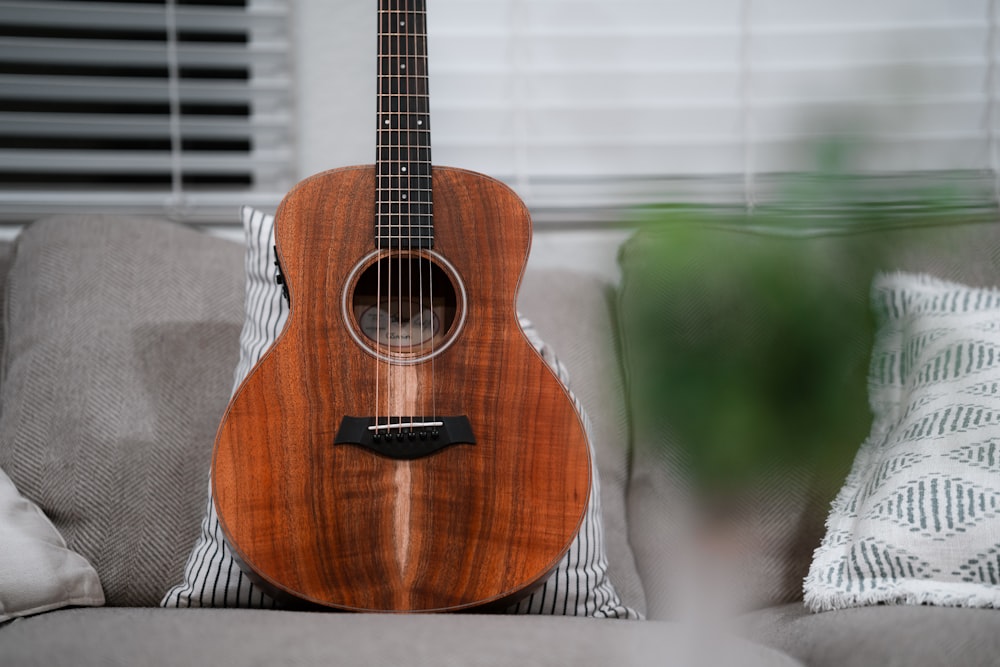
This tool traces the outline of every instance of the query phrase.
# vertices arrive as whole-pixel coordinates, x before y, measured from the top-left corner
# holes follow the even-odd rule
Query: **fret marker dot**
[[[383,121],[385,125],[389,125],[391,120],[387,119]]]
[[[423,120],[417,120],[417,124],[418,126],[422,126],[423,124]]]
[[[406,172],[407,171],[407,167],[402,167],[401,170],[402,172]]]
[[[408,199],[406,194],[402,194],[401,197],[404,200]]]

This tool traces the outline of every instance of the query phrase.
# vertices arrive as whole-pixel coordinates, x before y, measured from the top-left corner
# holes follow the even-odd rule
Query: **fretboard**
[[[379,0],[378,88],[377,113],[378,123],[376,169],[376,245],[380,248],[433,247],[433,211],[431,177],[431,152],[428,83],[426,19],[426,0]]]

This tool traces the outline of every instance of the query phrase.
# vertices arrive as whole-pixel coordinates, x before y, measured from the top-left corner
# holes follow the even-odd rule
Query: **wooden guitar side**
[[[269,591],[333,609],[376,611],[440,611],[503,606],[513,602],[547,577],[563,556],[579,528],[590,495],[590,455],[582,425],[564,388],[522,334],[515,315],[515,298],[530,243],[530,221],[522,203],[508,188],[493,179],[463,170],[434,167],[435,251],[451,261],[469,296],[465,323],[454,343],[431,362],[390,365],[363,350],[347,330],[341,308],[348,271],[375,248],[369,223],[374,217],[374,168],[354,167],[322,173],[300,183],[283,201],[276,220],[278,251],[290,294],[291,312],[284,332],[234,395],[216,437],[212,478],[215,503],[226,539],[242,566]],[[376,400],[373,377],[391,372],[394,386],[406,388],[386,408],[404,414],[424,414],[433,381],[438,413],[468,416],[477,440],[475,445],[457,444],[413,461],[390,458],[353,445],[333,444],[343,415],[369,415]]]

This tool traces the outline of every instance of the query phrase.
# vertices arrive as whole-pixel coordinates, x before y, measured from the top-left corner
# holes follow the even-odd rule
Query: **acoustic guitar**
[[[291,311],[284,330],[234,394],[216,436],[212,474],[215,504],[228,545],[247,574],[273,596],[324,608],[364,611],[437,611],[502,608],[526,595],[553,571],[579,530],[590,492],[590,454],[580,418],[564,388],[526,338],[517,321],[515,302],[531,239],[531,221],[523,203],[502,183],[474,172],[431,165],[425,0],[379,0],[378,37],[377,164],[336,169],[300,181],[284,198],[276,214],[276,254]]]

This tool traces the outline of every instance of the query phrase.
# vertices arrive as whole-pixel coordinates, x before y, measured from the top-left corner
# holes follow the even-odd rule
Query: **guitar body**
[[[441,611],[508,606],[544,580],[561,560],[580,526],[591,490],[589,449],[579,416],[561,384],[524,336],[515,313],[516,294],[530,244],[531,222],[521,201],[499,181],[467,171],[434,166],[434,247],[376,247],[367,222],[375,218],[375,168],[355,167],[326,172],[303,181],[286,196],[276,218],[277,251],[292,305],[285,330],[235,393],[217,435],[212,471],[215,504],[226,539],[243,568],[270,593],[330,608],[372,611]],[[435,323],[402,307],[372,311],[371,300],[401,298],[418,292],[433,303]],[[385,446],[381,452],[340,433],[344,418],[353,416]],[[472,430],[446,439],[434,425],[455,417]],[[409,317],[413,329],[400,328],[397,320]],[[392,328],[378,319],[393,314]]]

